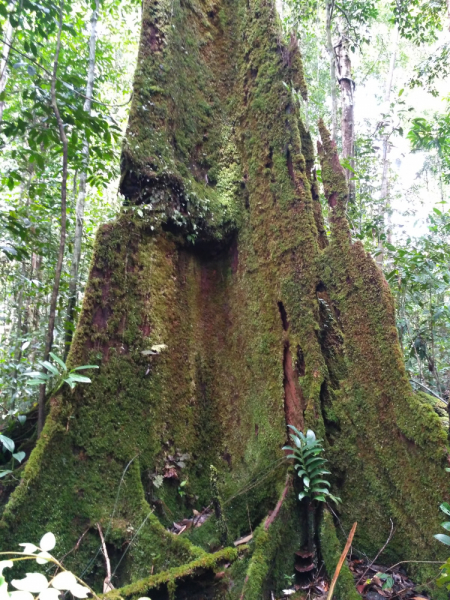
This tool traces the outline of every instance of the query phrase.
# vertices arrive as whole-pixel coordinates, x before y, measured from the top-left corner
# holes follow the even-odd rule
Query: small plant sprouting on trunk
[[[330,484],[324,477],[331,473],[324,468],[327,462],[321,455],[324,450],[321,441],[316,438],[315,433],[309,429],[305,435],[292,425],[287,426],[292,429],[294,433],[290,433],[290,438],[294,442],[294,446],[286,446],[282,449],[291,450],[292,454],[288,455],[287,458],[293,458],[296,463],[294,467],[303,484],[303,490],[299,495],[299,500],[306,498],[320,502],[325,502],[329,499],[336,503],[340,503],[340,498],[334,496],[329,490]]]
[[[319,502],[325,502],[329,499],[336,503],[340,502],[340,498],[333,496],[330,491],[330,484],[325,477],[331,473],[324,468],[327,462],[321,455],[324,451],[321,441],[317,439],[314,432],[309,429],[305,435],[292,425],[288,425],[293,432],[289,434],[294,446],[284,446],[283,449],[292,451],[286,458],[292,458],[296,462],[294,467],[302,481],[303,488],[298,497],[300,501],[305,500],[307,519],[307,556],[311,558],[312,563],[306,570],[317,568],[317,552],[315,540],[316,536],[316,516]]]

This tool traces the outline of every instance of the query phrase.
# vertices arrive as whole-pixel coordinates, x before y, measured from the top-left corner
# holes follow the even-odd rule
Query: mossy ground
[[[296,40],[284,40],[272,0],[192,0],[188,2],[145,0],[141,46],[135,81],[135,93],[123,155],[121,188],[129,204],[117,221],[100,229],[82,312],[69,359],[71,364],[99,364],[92,383],[54,399],[45,429],[0,522],[0,549],[10,549],[20,542],[36,542],[45,531],[52,530],[67,564],[98,589],[105,575],[96,524],[102,524],[115,569],[119,562],[117,585],[125,585],[208,560],[221,543],[213,520],[178,537],[163,527],[211,503],[210,464],[216,468],[230,540],[256,531],[249,553],[230,568],[229,597],[258,598],[283,585],[284,572],[302,538],[302,520],[292,494],[267,532],[262,524],[280,496],[288,467],[281,449],[287,438],[286,419],[314,429],[325,441],[335,487],[343,502],[339,510],[344,529],[358,520],[356,547],[373,556],[385,541],[392,517],[397,529],[386,559],[436,559],[446,554],[432,536],[439,528],[438,502],[448,498],[446,435],[433,408],[412,393],[405,373],[395,327],[393,301],[381,273],[359,244],[351,245],[345,214],[346,189],[325,131],[322,173],[331,205],[331,238],[326,237],[314,176],[312,142],[299,119],[290,84],[306,93]],[[338,541],[328,516],[322,534],[326,567],[334,564]],[[151,353],[154,345],[167,346],[158,354]]]

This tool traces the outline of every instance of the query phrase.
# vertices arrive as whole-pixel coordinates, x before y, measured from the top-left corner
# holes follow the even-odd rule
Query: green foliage
[[[0,443],[4,454],[10,453],[11,457],[11,463],[13,467],[15,461],[20,463],[25,459],[26,453],[22,451],[14,452],[15,448],[15,442],[10,438],[4,435],[0,434]],[[13,469],[2,469],[0,472],[0,478],[2,478],[9,474],[13,472]]]
[[[65,363],[56,355],[52,352],[49,353],[58,366],[47,361],[36,361],[44,370],[40,372],[30,372],[26,374],[31,378],[30,385],[39,385],[52,383],[48,388],[51,393],[56,393],[66,382],[73,391],[77,383],[91,383],[91,379],[76,372],[88,369],[98,369],[98,365],[85,365],[77,367],[69,371]]]
[[[445,587],[450,591],[450,557],[441,568],[441,574],[437,582],[438,586]],[[448,546],[450,546],[450,536],[445,534],[437,534],[433,536],[439,541]],[[440,506],[441,511],[446,515],[450,517],[450,506],[447,502],[443,502]],[[440,524],[446,531],[450,531],[450,521],[446,521]]]
[[[299,501],[306,497],[316,501],[325,502],[329,499],[336,503],[340,502],[339,498],[332,495],[329,488],[331,484],[323,477],[331,473],[324,468],[327,461],[321,457],[324,450],[320,440],[318,440],[312,430],[308,430],[305,435],[292,425],[288,426],[295,432],[290,434],[290,438],[294,442],[294,446],[286,446],[282,449],[290,450],[294,452],[286,457],[296,460],[295,469],[303,484],[303,491],[299,493]]]
[[[85,599],[92,591],[84,582],[62,566],[49,552],[56,546],[56,539],[52,533],[48,532],[41,538],[39,546],[29,543],[20,544],[23,548],[23,552],[2,552],[8,559],[0,562],[0,598],[5,600],[10,597],[20,600],[33,600],[37,597],[41,600],[56,600],[62,592],[70,592],[73,597],[79,599]],[[14,591],[11,596],[8,590],[8,584],[3,574],[4,568],[12,568],[15,562],[33,560],[39,565],[53,563],[57,568],[48,581],[47,576],[39,572],[27,572],[25,579],[13,579],[9,584],[18,591]]]

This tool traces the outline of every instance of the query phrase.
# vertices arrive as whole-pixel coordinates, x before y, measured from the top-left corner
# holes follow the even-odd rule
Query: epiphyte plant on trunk
[[[287,425],[295,432],[289,434],[291,439],[294,443],[294,447],[290,446],[284,446],[283,449],[293,451],[286,457],[294,459],[296,463],[294,467],[298,475],[302,480],[303,488],[298,497],[300,501],[306,498],[321,502],[325,502],[329,499],[336,503],[340,503],[340,498],[334,496],[330,491],[330,483],[323,477],[331,473],[324,468],[327,461],[321,455],[324,449],[320,440],[316,438],[315,433],[311,430],[307,430],[306,435],[301,432],[293,425]]]

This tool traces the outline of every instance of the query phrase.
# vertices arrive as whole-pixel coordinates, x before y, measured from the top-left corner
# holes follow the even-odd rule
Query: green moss
[[[212,570],[216,570],[221,563],[232,563],[238,558],[239,554],[246,551],[246,547],[242,546],[239,550],[235,548],[226,548],[214,554],[208,555],[179,567],[151,576],[103,595],[102,598],[113,600],[119,600],[125,598],[135,598],[144,596],[153,589],[157,589],[165,585],[172,593],[176,588],[176,584],[177,580],[195,576],[197,571]]]
[[[256,531],[253,554],[234,563],[234,596],[248,574],[248,593],[256,598],[265,588],[279,590],[303,534],[294,498],[266,533],[261,525],[278,500],[287,474],[283,451],[287,420],[296,420],[299,427],[311,427],[324,439],[336,490],[343,500],[340,517],[345,528],[358,519],[357,546],[373,556],[385,541],[392,517],[397,531],[385,555],[385,560],[435,559],[446,552],[431,536],[439,529],[438,503],[448,498],[446,435],[433,408],[413,394],[406,376],[396,332],[392,298],[381,273],[359,244],[352,245],[345,215],[346,186],[333,146],[322,126],[322,176],[331,211],[331,240],[326,237],[314,174],[312,141],[300,122],[288,82],[305,92],[296,41],[283,42],[273,1],[144,1],[141,45],[131,115],[123,152],[121,188],[129,205],[117,221],[100,229],[80,319],[68,363],[99,365],[91,383],[54,399],[46,428],[1,519],[0,547],[7,550],[24,541],[34,542],[49,528],[55,532],[62,555],[72,550],[86,529],[78,550],[67,555],[67,565],[99,588],[105,576],[95,524],[102,523],[121,586],[186,567],[220,547],[215,520],[178,537],[164,528],[211,504],[210,465],[219,473],[219,490],[231,540]],[[148,352],[161,343],[168,348],[157,354]],[[180,481],[187,481],[183,498],[178,492]],[[169,578],[166,585],[173,594],[174,580]],[[331,533],[324,543],[336,546]]]

